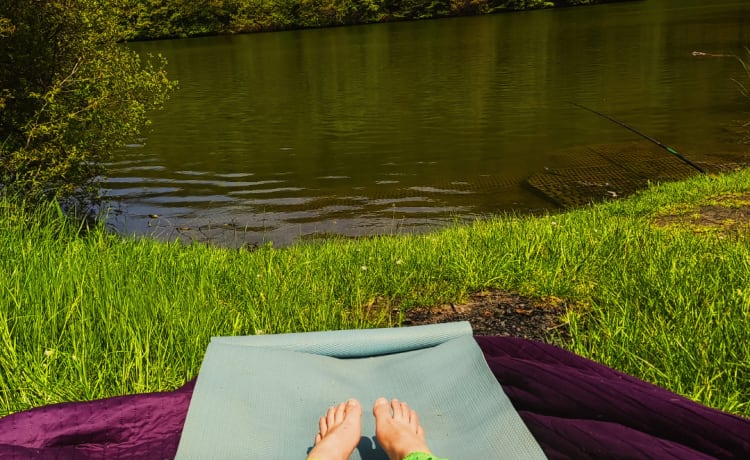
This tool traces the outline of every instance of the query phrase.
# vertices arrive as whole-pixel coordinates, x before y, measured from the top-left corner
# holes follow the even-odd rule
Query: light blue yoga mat
[[[374,440],[375,427],[370,408],[377,397],[397,398],[407,402],[417,411],[427,436],[427,443],[435,453],[453,460],[496,459],[544,459],[543,452],[525,426],[488,367],[467,322],[416,327],[259,336],[214,338],[208,348],[193,394],[177,455],[177,459],[304,459],[313,444],[320,416],[331,406],[350,398],[357,398],[364,405],[363,436],[351,459],[388,460]]]

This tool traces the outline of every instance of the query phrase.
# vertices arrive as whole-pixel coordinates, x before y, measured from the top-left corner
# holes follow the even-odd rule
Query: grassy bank
[[[690,217],[697,212],[693,206],[713,196],[750,191],[750,170],[721,177],[700,177],[681,183],[661,185],[628,199],[563,214],[543,217],[502,217],[426,235],[305,243],[282,249],[265,247],[253,252],[126,239],[96,231],[81,237],[55,217],[55,212],[29,220],[3,201],[0,212],[0,414],[54,402],[175,388],[196,374],[210,336],[386,326],[400,322],[388,309],[373,310],[373,302],[398,304],[401,308],[457,300],[469,292],[493,286],[539,297],[552,296],[575,301],[576,307],[569,313],[573,351],[718,408],[750,416],[750,251],[742,225],[729,232],[695,231],[680,225],[658,226],[654,217],[667,211]],[[739,200],[726,199],[732,206],[742,205]]]

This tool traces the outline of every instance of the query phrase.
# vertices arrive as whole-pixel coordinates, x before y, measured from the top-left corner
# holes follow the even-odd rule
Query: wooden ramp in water
[[[623,197],[645,188],[652,183],[682,180],[700,173],[695,169],[673,156],[647,142],[633,142],[614,144],[600,144],[573,148],[561,151],[554,155],[572,166],[561,169],[548,168],[544,171],[530,176],[526,181],[528,185],[556,204],[566,208],[577,207],[605,199]],[[684,152],[684,155],[710,173],[733,171],[748,166],[750,162],[750,155],[747,146],[722,146],[721,150],[706,153]]]

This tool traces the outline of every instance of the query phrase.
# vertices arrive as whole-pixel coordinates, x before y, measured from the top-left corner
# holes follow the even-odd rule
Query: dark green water
[[[741,55],[750,43],[750,1],[649,0],[606,5],[478,17],[250,35],[141,43],[131,45],[141,53],[162,53],[168,60],[171,77],[180,80],[180,87],[163,112],[157,113],[142,146],[133,145],[117,154],[107,186],[118,211],[110,221],[123,232],[154,233],[165,238],[212,239],[228,245],[272,240],[280,245],[317,232],[356,235],[425,230],[453,221],[511,210],[525,212],[555,207],[523,184],[526,178],[545,169],[584,166],[591,158],[565,150],[590,144],[621,143],[639,139],[630,132],[570,105],[573,100],[616,117],[681,150],[716,149],[716,143],[733,140],[726,129],[735,119],[750,119],[750,105],[731,78],[742,78],[742,67],[732,58],[692,56],[693,51]]]

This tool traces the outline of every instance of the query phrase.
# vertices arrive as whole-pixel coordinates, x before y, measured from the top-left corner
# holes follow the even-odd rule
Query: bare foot
[[[315,445],[308,455],[307,459],[326,460],[348,460],[361,438],[361,423],[362,409],[360,404],[357,400],[351,399],[346,402],[341,403],[337,406],[329,408],[325,416],[321,417],[319,423],[319,432],[315,438]]]
[[[431,453],[425,442],[424,430],[419,424],[418,416],[414,410],[409,407],[407,403],[393,399],[389,405],[388,401],[381,397],[376,400],[372,410],[376,420],[376,438],[378,443],[383,449],[391,460],[401,460],[412,452],[418,452]]]

